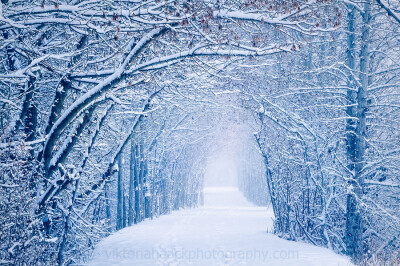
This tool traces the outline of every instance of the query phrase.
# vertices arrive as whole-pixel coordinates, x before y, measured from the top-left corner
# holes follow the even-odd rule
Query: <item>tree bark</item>
[[[122,154],[121,154],[118,159],[118,168],[119,166],[118,175],[117,194],[117,213],[116,230],[119,230],[123,228],[123,213],[124,197],[123,188],[124,190],[123,183],[123,171],[122,158]]]
[[[363,258],[363,234],[364,228],[363,215],[361,206],[361,202],[363,193],[363,176],[362,172],[364,165],[364,155],[366,148],[365,142],[366,130],[367,94],[369,83],[369,31],[371,15],[371,0],[367,0],[364,5],[364,11],[362,15],[362,31],[361,42],[360,65],[360,86],[358,86],[356,95],[351,94],[352,97],[356,96],[356,99],[352,98],[354,102],[354,99],[357,107],[351,110],[355,118],[355,130],[352,132],[353,138],[349,138],[352,142],[348,143],[348,155],[350,163],[350,169],[354,175],[350,180],[348,186],[346,221],[346,229],[345,233],[346,251],[347,255],[350,256],[355,263],[360,263]],[[351,41],[352,35],[350,31],[349,40],[350,48],[355,48]],[[354,25],[354,17],[349,22],[349,27]]]
[[[129,193],[128,202],[129,200],[128,207],[128,226],[132,225],[134,221],[134,216],[135,190],[135,186],[134,182],[135,178],[135,147],[134,142],[135,141],[131,140],[130,161],[130,168],[129,189]]]

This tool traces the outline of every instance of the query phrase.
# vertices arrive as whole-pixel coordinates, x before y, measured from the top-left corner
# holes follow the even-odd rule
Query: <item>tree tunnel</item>
[[[399,162],[400,155],[399,72],[399,5],[396,1],[376,0],[295,0],[285,1],[263,0],[123,0],[42,0],[24,1],[0,0],[0,263],[16,265],[79,265],[105,237],[136,227],[141,228],[152,220],[165,219],[176,210],[200,209],[204,202],[205,191],[216,191],[222,187],[237,187],[245,197],[235,190],[221,190],[236,196],[243,209],[269,206],[274,221],[268,231],[283,239],[320,246],[350,257],[355,264],[398,264],[400,247]],[[226,214],[234,220],[234,212]],[[255,206],[248,207],[246,199]]]

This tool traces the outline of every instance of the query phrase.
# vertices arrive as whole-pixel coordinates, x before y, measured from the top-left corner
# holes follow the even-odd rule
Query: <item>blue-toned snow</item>
[[[225,188],[218,187],[205,189],[205,205],[201,208],[180,210],[153,220],[148,220],[120,231],[108,237],[99,243],[95,250],[89,265],[288,265],[299,265],[310,266],[315,265],[330,266],[352,265],[347,257],[340,256],[330,250],[304,243],[287,241],[269,233],[271,231],[273,214],[269,208],[255,206],[249,203],[236,188]]]

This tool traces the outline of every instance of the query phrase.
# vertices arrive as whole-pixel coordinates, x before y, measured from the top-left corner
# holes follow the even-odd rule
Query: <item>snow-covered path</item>
[[[319,265],[328,266],[351,265],[347,258],[338,255],[327,249],[317,247],[307,244],[288,241],[267,233],[267,227],[271,228],[273,214],[264,207],[256,207],[247,202],[238,190],[234,188],[210,188],[205,191],[205,206],[200,208],[177,211],[170,215],[166,215],[153,220],[149,220],[128,228],[123,229],[100,242],[94,252],[93,258],[89,265],[308,265]]]

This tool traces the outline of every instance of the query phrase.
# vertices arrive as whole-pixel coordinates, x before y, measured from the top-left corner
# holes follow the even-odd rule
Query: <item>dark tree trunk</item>
[[[134,214],[135,194],[135,147],[134,142],[135,141],[131,140],[130,162],[130,168],[129,189],[129,193],[128,202],[129,200],[128,209],[128,225],[130,226],[133,224],[134,220]]]
[[[135,173],[134,181],[135,201],[135,212],[134,223],[136,224],[140,222],[140,188],[141,190],[140,183],[140,178],[139,155],[139,147],[136,143],[134,149],[135,153],[134,168],[134,175]]]
[[[124,190],[123,181],[123,171],[122,158],[122,154],[121,154],[118,159],[118,163],[119,171],[118,169],[117,198],[117,213],[116,230],[120,230],[124,227],[123,223],[124,201],[124,197],[123,188]]]

